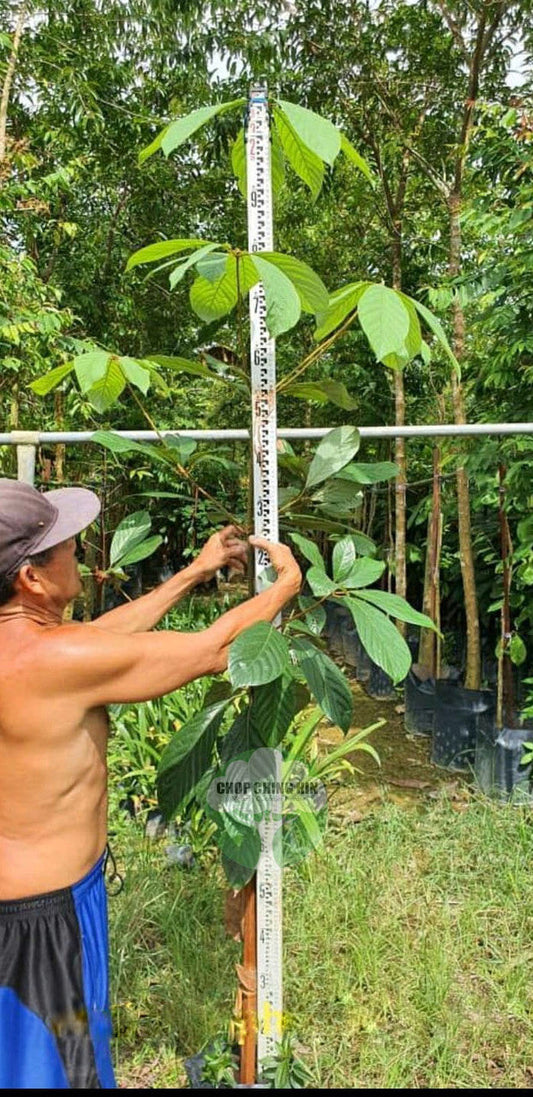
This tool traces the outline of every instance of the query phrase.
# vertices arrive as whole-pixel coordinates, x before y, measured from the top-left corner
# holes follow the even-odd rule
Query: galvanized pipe
[[[449,424],[390,426],[364,426],[358,428],[362,438],[375,439],[403,437],[408,438],[431,438],[441,436],[455,437],[533,434],[533,422],[515,423],[483,423],[459,425]],[[185,430],[161,430],[161,436],[165,435],[208,442],[248,441],[249,433],[247,429]],[[94,431],[74,432],[45,432],[31,432],[32,444],[83,444],[93,442]],[[278,438],[289,440],[318,440],[326,436],[332,428],[278,428]],[[156,442],[161,440],[156,432],[147,430],[113,431],[121,438],[142,442]],[[21,445],[21,435],[26,436],[26,432],[0,433],[0,445]]]

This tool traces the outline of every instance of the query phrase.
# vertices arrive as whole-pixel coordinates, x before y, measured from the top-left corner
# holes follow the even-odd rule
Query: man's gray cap
[[[30,485],[19,481],[0,478],[0,574],[9,577],[14,576],[27,558],[57,545],[82,531],[94,521],[100,512],[100,501],[94,493],[84,488],[62,488],[42,494]]]

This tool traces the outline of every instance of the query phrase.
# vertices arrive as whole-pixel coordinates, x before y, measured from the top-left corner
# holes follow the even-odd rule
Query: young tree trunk
[[[456,472],[458,512],[459,552],[465,605],[467,646],[465,684],[466,688],[478,690],[481,685],[481,662],[479,621],[471,527],[470,495],[467,472],[461,463]],[[461,262],[461,233],[460,220],[461,200],[460,193],[454,192],[449,197],[450,241],[449,274],[453,277],[459,273]],[[457,299],[453,307],[453,331],[452,342],[454,353],[460,364],[464,357],[465,330],[463,308]],[[454,371],[451,382],[454,417],[455,424],[461,425],[466,422],[462,385]]]
[[[252,1085],[256,1080],[257,1016],[257,957],[256,934],[257,923],[256,906],[256,876],[244,887],[243,944],[243,965],[237,965],[240,988],[242,995],[242,1016],[244,1035],[244,1040],[241,1046],[240,1067],[240,1084]]]
[[[26,0],[22,1],[18,10],[10,55],[3,83],[0,101],[0,164],[5,160],[6,154],[7,128],[7,121],[10,93],[17,61],[26,15]]]
[[[499,519],[503,593],[500,620],[500,639],[498,663],[497,724],[498,728],[515,726],[515,714],[514,683],[509,647],[511,635],[511,611],[510,607],[511,573],[510,559],[512,552],[512,546],[509,527],[505,507],[505,467],[500,463],[499,468]]]
[[[399,596],[406,598],[407,591],[406,568],[406,450],[404,438],[395,438],[395,461],[399,470],[395,482],[395,591]],[[393,238],[392,263],[392,284],[394,289],[400,290],[402,285],[402,248],[401,221],[397,220],[395,224],[395,234]],[[394,375],[395,419],[396,426],[403,426],[405,422],[405,398],[403,374],[402,370],[395,370]],[[400,632],[405,635],[406,623],[398,621],[397,626]]]
[[[66,452],[66,448],[65,444],[57,444],[55,448],[55,467],[56,481],[61,484],[64,479],[64,469]],[[56,430],[61,431],[64,425],[63,412],[63,393],[56,390],[54,397],[54,405],[56,424]]]
[[[433,452],[433,479],[432,506],[428,521],[428,528],[424,585],[423,610],[440,629],[440,559],[442,544],[441,472],[440,448],[435,446]],[[418,662],[428,670],[434,678],[440,677],[440,640],[433,630],[421,629]]]

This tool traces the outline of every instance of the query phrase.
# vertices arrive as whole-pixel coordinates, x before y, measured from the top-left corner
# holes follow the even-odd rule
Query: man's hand
[[[257,536],[249,536],[249,542],[255,548],[260,548],[267,552],[270,558],[272,565],[277,573],[277,578],[287,584],[291,591],[290,597],[299,592],[302,581],[302,574],[300,568],[289,547],[280,543],[272,542]]]
[[[230,525],[210,537],[194,561],[194,567],[198,569],[203,581],[211,580],[218,570],[224,567],[243,573],[246,569],[247,559],[247,545],[238,536],[236,528]]]

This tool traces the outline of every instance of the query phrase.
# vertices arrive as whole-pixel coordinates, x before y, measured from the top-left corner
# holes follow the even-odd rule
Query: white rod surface
[[[258,826],[261,843],[261,851],[256,872],[257,950],[257,1056],[259,1066],[265,1058],[275,1055],[282,1036],[282,870],[274,852],[274,843],[279,824],[282,794],[275,792],[266,799],[266,810]],[[250,292],[250,355],[251,359],[254,532],[274,542],[279,541],[278,502],[275,341],[270,336],[266,323],[266,302],[262,284],[258,283]],[[273,251],[273,219],[269,119],[266,86],[251,88],[246,136],[248,237],[248,250],[252,253]],[[281,780],[282,760],[279,751],[267,751],[269,775],[276,785]],[[256,549],[255,558],[256,591],[262,588],[261,576],[270,561],[267,553]]]
[[[358,428],[361,437],[371,439],[403,437],[408,438],[417,438],[445,436],[454,437],[485,436],[507,436],[529,434],[533,435],[533,422],[516,423],[483,423],[459,425],[449,424],[394,426],[364,426]],[[187,438],[207,442],[248,441],[249,433],[248,429],[162,430],[161,435]],[[45,432],[32,432],[35,439],[34,444],[86,444],[94,441],[94,432]],[[282,428],[277,428],[277,438],[289,440],[317,440],[323,438],[332,428]],[[120,437],[136,441],[160,441],[159,435],[155,431],[143,430],[112,431]],[[15,433],[0,433],[0,446],[21,445]]]

